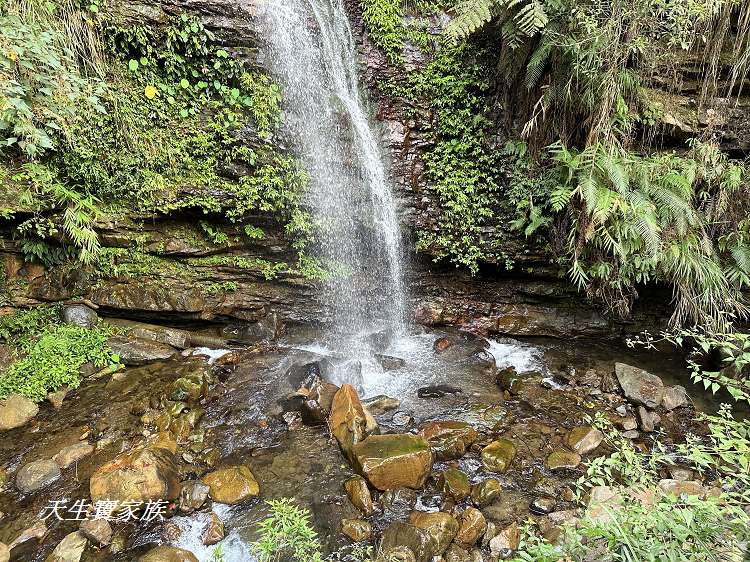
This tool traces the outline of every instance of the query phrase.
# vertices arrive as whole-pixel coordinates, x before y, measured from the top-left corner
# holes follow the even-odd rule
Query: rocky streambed
[[[268,515],[267,500],[289,498],[310,511],[325,554],[346,560],[355,545],[377,545],[404,560],[426,561],[441,555],[445,561],[496,560],[509,556],[518,545],[519,527],[531,517],[552,541],[563,523],[580,516],[588,500],[577,495],[576,481],[584,474],[584,461],[613,451],[604,434],[591,425],[597,415],[606,417],[640,448],[649,449],[656,435],[666,445],[702,428],[693,421],[695,406],[681,386],[688,379],[677,356],[632,350],[605,342],[546,340],[489,340],[457,332],[420,330],[396,339],[383,332],[368,337],[377,354],[370,359],[346,357],[326,349],[317,330],[300,328],[283,335],[268,326],[257,344],[221,350],[191,347],[191,343],[221,343],[221,333],[192,332],[194,337],[175,341],[175,331],[131,325],[115,342],[128,368],[92,374],[79,389],[36,407],[15,396],[0,405],[0,458],[4,479],[0,503],[0,542],[8,546],[11,561],[139,560],[149,561],[210,560],[216,544],[221,544],[225,560],[253,560],[250,545],[258,539],[258,523]],[[709,489],[677,466],[662,483],[703,494]],[[108,500],[134,506],[131,514],[96,515]]]

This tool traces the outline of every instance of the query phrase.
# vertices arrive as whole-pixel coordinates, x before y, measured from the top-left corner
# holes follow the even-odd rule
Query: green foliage
[[[362,0],[363,10],[363,18],[370,36],[375,44],[381,48],[390,62],[394,64],[401,64],[405,38],[405,30],[403,22],[402,0]]]
[[[310,524],[310,512],[306,509],[298,507],[288,497],[278,500],[271,500],[266,503],[270,506],[270,516],[261,522],[258,526],[260,538],[253,546],[253,550],[260,562],[276,562],[284,560],[302,560],[310,562],[322,562],[320,551],[321,547],[316,533]]]
[[[532,37],[544,30],[549,20],[545,9],[544,2],[537,0],[463,0],[455,7],[455,16],[446,29],[446,33],[455,40],[465,39],[483,27],[497,16],[501,16],[503,23],[503,35],[513,49],[518,46],[522,40]]]
[[[76,389],[81,383],[80,367],[89,361],[99,368],[118,360],[109,353],[106,342],[111,333],[103,328],[86,328],[69,325],[59,325],[59,307],[48,307],[19,312],[13,315],[0,318],[0,338],[19,349],[23,356],[0,374],[0,399],[12,393],[18,393],[37,401],[43,400],[49,392],[58,390],[63,386]]]
[[[229,292],[235,292],[238,288],[238,284],[233,281],[227,281],[223,282],[219,282],[211,283],[203,287],[203,292],[209,296],[213,296]]]

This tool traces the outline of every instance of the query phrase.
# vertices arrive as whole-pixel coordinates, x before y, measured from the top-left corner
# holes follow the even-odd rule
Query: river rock
[[[369,541],[372,535],[372,525],[367,521],[360,519],[342,519],[341,524],[342,533],[351,539],[352,541],[357,542]]]
[[[0,401],[0,431],[4,431],[16,428],[24,425],[29,422],[32,418],[38,414],[39,408],[33,401],[19,394],[11,394],[5,399]]]
[[[395,370],[404,367],[406,363],[404,359],[388,355],[380,354],[375,354],[375,358],[380,364],[384,370]]]
[[[433,556],[438,556],[442,555],[456,536],[459,530],[459,524],[453,516],[447,513],[437,512],[428,513],[426,512],[413,512],[410,516],[409,523],[426,531],[432,539],[433,547]]]
[[[638,406],[637,412],[640,423],[640,427],[642,431],[647,432],[651,432],[655,431],[657,425],[660,421],[660,416],[657,414],[648,410],[642,406]]]
[[[454,342],[450,339],[446,337],[441,337],[434,341],[433,347],[434,351],[439,354],[444,352],[454,345]]]
[[[658,486],[665,494],[672,494],[676,496],[689,495],[703,497],[706,491],[701,482],[697,481],[683,481],[671,479],[663,479],[658,482]]]
[[[183,549],[169,546],[158,546],[139,558],[137,562],[199,562],[198,558],[191,552]]]
[[[179,509],[184,513],[191,513],[199,509],[204,505],[208,498],[210,489],[209,486],[198,480],[182,482],[179,497]]]
[[[590,426],[579,426],[571,430],[568,434],[566,440],[567,445],[574,451],[580,455],[588,454],[597,448],[603,440],[604,436],[602,432]]]
[[[217,502],[231,505],[240,503],[248,499],[259,495],[259,486],[255,478],[250,469],[245,466],[238,465],[230,467],[219,469],[202,477],[203,482],[209,486],[211,498]]]
[[[58,544],[52,552],[45,560],[45,562],[79,562],[89,540],[80,531],[76,531],[65,536],[62,541]]]
[[[424,485],[432,467],[433,461],[433,456],[428,443],[423,437],[409,434],[390,434],[386,435],[374,435],[355,445],[352,452],[355,469],[369,481],[371,485],[380,490],[387,490],[401,487],[418,488]]]
[[[430,444],[432,450],[435,455],[436,460],[441,461],[461,458],[478,437],[477,431],[469,424],[465,422],[455,421],[434,421],[425,425],[419,432]]]
[[[176,349],[166,344],[135,338],[130,338],[123,336],[114,336],[109,338],[108,343],[109,349],[120,357],[120,361],[126,365],[131,366],[137,366],[144,365],[153,361],[168,359],[177,352]]]
[[[481,453],[482,462],[486,470],[493,472],[502,473],[506,471],[516,456],[517,450],[515,445],[512,441],[502,438],[492,442],[483,449]]]
[[[79,326],[86,328],[92,328],[98,323],[99,319],[98,314],[88,306],[81,304],[63,306],[61,317],[62,322],[66,324]]]
[[[407,548],[414,556],[415,562],[429,562],[434,555],[434,545],[433,540],[428,532],[420,528],[410,524],[399,522],[395,522],[390,524],[383,534],[381,545],[381,551],[387,556],[390,551],[395,550],[399,550],[403,547]]]
[[[364,514],[368,516],[374,512],[374,506],[371,494],[365,479],[359,475],[355,475],[344,482],[344,487],[348,497],[352,504]]]
[[[53,458],[53,459],[61,469],[64,469],[94,452],[94,446],[86,442],[80,442],[64,448],[57,453]]]
[[[498,371],[495,378],[497,384],[500,390],[509,392],[512,395],[517,395],[521,381],[515,368],[511,366]]]
[[[54,409],[58,410],[62,408],[65,399],[69,391],[67,387],[64,387],[59,390],[55,392],[51,392],[47,394],[47,400],[50,402]]]
[[[546,497],[539,497],[534,499],[530,505],[530,511],[535,514],[540,515],[544,515],[548,514],[552,512],[556,506],[556,500],[552,498]]]
[[[466,550],[457,544],[453,542],[449,547],[443,556],[445,562],[472,562],[472,558]]]
[[[520,541],[520,531],[517,524],[514,522],[508,527],[500,531],[490,542],[490,551],[494,556],[498,556],[504,559],[518,549]]]
[[[456,543],[465,548],[471,548],[484,534],[487,528],[487,523],[483,514],[477,508],[469,507],[463,511],[459,517],[459,530],[455,539]]]
[[[612,519],[612,512],[621,508],[623,502],[623,498],[619,491],[612,487],[608,486],[595,486],[589,492],[589,497],[586,512],[587,517],[596,522],[601,523],[605,523]]]
[[[471,498],[473,503],[478,507],[483,507],[490,504],[499,496],[502,491],[502,485],[497,479],[491,478],[473,485],[471,491]]]
[[[644,370],[622,363],[615,363],[615,373],[619,383],[627,399],[636,404],[645,406],[652,409],[656,408],[662,401],[664,394],[664,386],[662,381],[658,376],[651,374]]]
[[[547,467],[551,470],[572,469],[576,468],[580,463],[582,459],[580,455],[577,453],[566,451],[558,450],[552,452],[547,458],[546,463]]]
[[[373,415],[378,416],[392,410],[398,409],[400,402],[398,399],[392,398],[385,395],[378,395],[364,401],[363,405],[368,408]]]
[[[102,466],[90,477],[90,493],[93,503],[100,500],[135,501],[164,500],[175,500],[179,492],[179,481],[173,455],[164,449],[150,448],[142,448],[120,454],[112,461]]]
[[[669,411],[683,406],[689,403],[689,398],[687,392],[684,387],[678,385],[674,386],[666,387],[662,400],[662,406]]]
[[[380,498],[384,510],[395,516],[400,516],[412,511],[417,501],[417,493],[412,489],[403,487],[385,491]]]
[[[8,546],[4,543],[0,542],[0,562],[9,562],[10,558],[10,550]]]
[[[106,546],[111,543],[113,532],[110,523],[104,519],[90,519],[80,522],[79,530],[86,538],[96,545],[101,546]]]
[[[349,460],[353,463],[353,447],[365,439],[367,426],[367,417],[354,387],[345,383],[336,393],[333,400],[329,422],[329,429],[338,442],[340,447]]]
[[[32,493],[53,483],[61,477],[60,469],[55,461],[48,459],[44,459],[31,462],[23,466],[16,475],[16,485],[20,492],[26,494]]]
[[[451,467],[441,473],[438,480],[438,488],[445,494],[453,499],[458,503],[470,495],[471,489],[471,485],[467,475],[459,469]]]
[[[202,532],[201,537],[202,543],[205,545],[213,545],[218,543],[225,538],[224,524],[215,512],[211,512],[209,516],[209,520]]]

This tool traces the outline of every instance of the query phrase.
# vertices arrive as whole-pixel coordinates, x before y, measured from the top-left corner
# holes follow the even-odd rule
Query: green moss
[[[203,292],[207,295],[211,296],[216,295],[221,293],[232,292],[236,291],[238,288],[238,284],[233,281],[227,281],[223,282],[210,283],[202,288]]]

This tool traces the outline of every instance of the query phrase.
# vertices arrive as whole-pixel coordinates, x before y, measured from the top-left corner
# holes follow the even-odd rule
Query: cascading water
[[[405,305],[400,235],[395,201],[389,185],[382,152],[358,85],[356,46],[342,0],[267,0],[263,15],[270,50],[269,64],[283,88],[285,133],[296,145],[310,178],[307,201],[320,228],[319,250],[321,259],[339,273],[326,284],[324,296],[333,314],[332,345],[356,354],[366,349],[364,335],[387,327],[399,333],[404,329]]]

